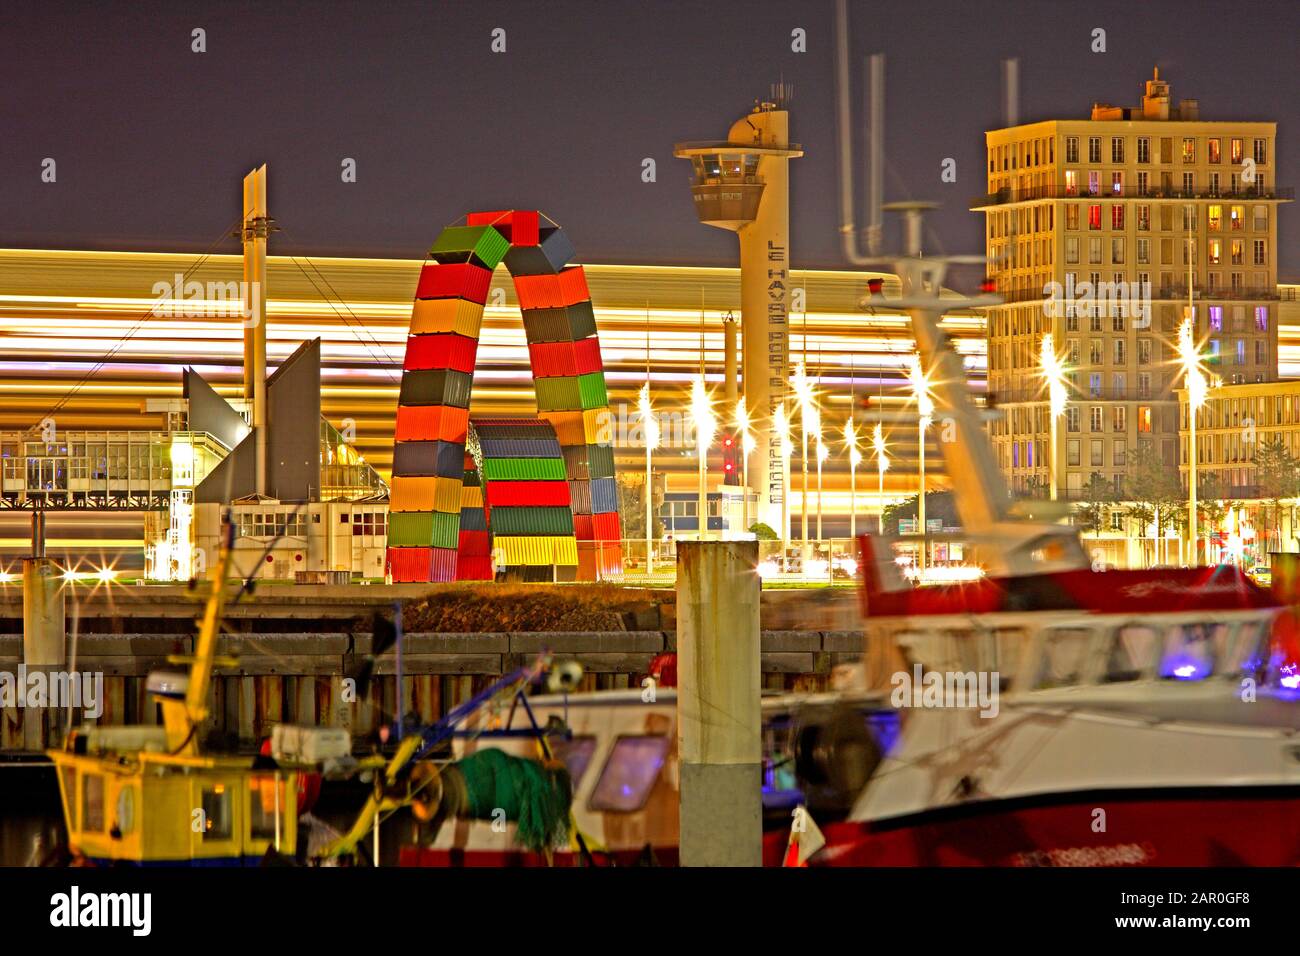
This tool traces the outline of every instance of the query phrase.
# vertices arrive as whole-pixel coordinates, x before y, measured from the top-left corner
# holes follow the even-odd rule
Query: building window
[[[1221,140],[1218,138],[1210,138],[1207,142],[1207,161],[1212,164],[1217,164],[1221,162]]]
[[[1231,265],[1239,265],[1243,264],[1243,254],[1244,242],[1240,239],[1232,239],[1230,246]]]
[[[1088,174],[1088,187],[1089,195],[1097,196],[1100,192],[1100,172],[1092,169]]]
[[[1066,157],[1065,161],[1068,163],[1079,163],[1079,144],[1078,137],[1072,136],[1066,137]]]
[[[1266,365],[1266,343],[1262,340],[1256,340],[1254,349],[1255,353],[1255,365]]]
[[[1090,406],[1090,431],[1099,432],[1103,430],[1103,408],[1100,406]]]
[[[1090,467],[1099,467],[1103,466],[1103,440],[1099,439],[1094,439],[1090,441]]]
[[[1151,398],[1151,377],[1149,373],[1139,373],[1138,378],[1138,398]]]
[[[1267,146],[1266,139],[1254,139],[1253,150],[1253,156],[1254,160],[1257,165],[1265,165],[1267,162]]]
[[[1195,173],[1186,171],[1183,175],[1183,185],[1182,190],[1185,195],[1195,195]]]
[[[1257,330],[1263,332],[1267,332],[1269,328],[1268,306],[1257,306],[1255,309],[1255,321]]]
[[[1117,365],[1121,365],[1125,364],[1126,358],[1126,348],[1124,339],[1116,339],[1113,343],[1113,364]]]
[[[1076,170],[1065,170],[1065,195],[1070,196],[1077,195],[1078,189],[1078,174]]]
[[[1112,137],[1111,150],[1112,154],[1111,163],[1121,164],[1125,162],[1124,156],[1125,154],[1125,140],[1121,137]]]
[[[1079,408],[1074,406],[1068,406],[1066,412],[1067,432],[1075,433],[1079,432]]]
[[[1209,173],[1209,182],[1208,191],[1211,196],[1218,196],[1220,193],[1220,175],[1217,171]]]
[[[1148,338],[1142,338],[1138,340],[1138,358],[1137,363],[1140,365],[1148,365],[1151,363],[1152,341]]]
[[[1244,217],[1244,205],[1232,205],[1230,208],[1230,229],[1233,231],[1239,231],[1243,229]]]
[[[1253,208],[1253,229],[1256,231],[1267,231],[1268,227],[1268,207],[1264,205],[1255,205]]]
[[[1145,196],[1149,194],[1149,174],[1145,171],[1139,171],[1137,174],[1137,191],[1138,195]]]
[[[1221,240],[1216,238],[1208,240],[1208,264],[1215,265],[1221,264]]]
[[[1100,204],[1093,204],[1088,206],[1088,219],[1089,229],[1094,230],[1101,230],[1101,208]]]
[[[1183,163],[1188,164],[1195,163],[1196,157],[1195,138],[1188,137],[1182,139],[1182,157]]]
[[[1137,241],[1137,262],[1140,264],[1150,264],[1150,240],[1146,238],[1139,238]]]
[[[1076,467],[1080,465],[1080,441],[1077,439],[1067,440],[1067,466]]]
[[[1101,240],[1099,237],[1089,238],[1089,264],[1101,264]]]
[[[1098,365],[1102,363],[1102,344],[1100,339],[1091,339],[1089,342],[1090,365]],[[1096,375],[1093,381],[1092,388],[1093,397],[1097,397],[1100,390],[1100,375]]]
[[[1222,213],[1222,206],[1217,204],[1213,204],[1208,207],[1207,218],[1208,219],[1207,226],[1210,231],[1220,231],[1221,227]]]
[[[1112,176],[1111,192],[1114,196],[1123,196],[1123,191],[1124,175],[1122,171],[1113,171]]]
[[[1152,410],[1151,406],[1139,406],[1137,410],[1137,429],[1139,433],[1152,433]]]
[[[1066,222],[1067,229],[1076,230],[1079,228],[1079,204],[1068,204],[1066,208],[1067,217]]]
[[[1150,162],[1150,139],[1146,137],[1139,137],[1137,140],[1137,162],[1145,164]]]
[[[1124,532],[1124,513],[1120,510],[1115,510],[1110,513],[1110,530],[1116,532]]]
[[[1101,141],[1100,137],[1089,137],[1089,163],[1101,163]]]
[[[1230,162],[1234,165],[1241,166],[1244,156],[1243,143],[1243,139],[1239,138],[1232,138],[1230,141]]]
[[[1266,265],[1266,241],[1262,239],[1256,239],[1253,243],[1253,265]]]
[[[1150,231],[1150,205],[1139,205],[1137,208],[1137,229],[1140,231]]]
[[[1209,306],[1209,330],[1215,332],[1221,332],[1223,329],[1223,306]]]
[[[1115,405],[1112,409],[1112,432],[1126,432],[1126,406],[1122,405]]]
[[[1111,262],[1117,265],[1125,263],[1125,241],[1123,237],[1116,237],[1112,239]]]
[[[1111,210],[1112,214],[1112,229],[1121,231],[1124,227],[1124,211],[1125,207],[1121,204],[1112,204]]]
[[[1068,263],[1078,263],[1079,259],[1079,242],[1078,237],[1072,236],[1067,236],[1065,242],[1065,261]]]

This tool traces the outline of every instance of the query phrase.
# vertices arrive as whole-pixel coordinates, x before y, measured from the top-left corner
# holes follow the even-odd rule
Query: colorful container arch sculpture
[[[386,569],[395,582],[435,582],[488,579],[495,569],[520,580],[596,580],[622,573],[621,535],[607,393],[590,295],[582,266],[567,266],[575,251],[559,227],[534,210],[469,213],[465,225],[447,227],[434,243],[419,280],[406,350],[396,423]],[[521,310],[536,389],[538,418],[470,421],[469,408],[477,345],[493,269],[503,261],[511,273]]]

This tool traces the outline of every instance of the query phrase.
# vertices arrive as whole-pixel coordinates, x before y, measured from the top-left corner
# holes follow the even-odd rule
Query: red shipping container
[[[461,298],[481,305],[486,303],[492,272],[482,267],[469,263],[442,264],[426,263],[422,269],[416,293],[416,299]]]
[[[486,502],[489,507],[504,506],[570,506],[569,483],[565,481],[492,481],[486,485]]]
[[[573,377],[578,374],[575,350],[571,342],[556,342],[552,343],[529,343],[530,360],[534,377]]]
[[[621,533],[619,516],[617,512],[607,512],[591,515],[593,532],[592,538],[597,541],[621,541]]]
[[[578,572],[578,580],[590,581],[605,580],[621,576],[623,569],[621,546],[614,544],[600,544],[592,542],[579,542],[577,546],[579,563]]]
[[[575,356],[576,374],[581,375],[603,370],[598,336],[592,336],[571,343]]]
[[[436,333],[408,336],[403,370],[451,369],[472,374],[475,366],[477,339],[453,333]]]
[[[490,555],[490,536],[488,531],[472,531],[460,530],[458,540],[458,550],[461,556],[472,555]]]
[[[586,301],[591,298],[584,271],[583,266],[572,266],[561,270],[555,277],[560,288],[564,306],[574,305]]]
[[[391,547],[386,549],[386,566],[395,583],[425,583],[430,580],[431,554],[432,549],[427,547]]]
[[[468,410],[449,406],[398,406],[395,433],[396,441],[442,441],[463,443],[467,437]]]
[[[456,580],[461,581],[484,581],[493,580],[492,566],[490,555],[470,555],[462,554],[458,557]]]
[[[512,210],[469,213],[466,218],[466,225],[471,226],[492,225],[516,246],[535,246],[539,244],[540,234],[540,216],[539,211]]]
[[[457,576],[458,555],[456,549],[440,548],[430,548],[431,556],[431,566],[428,581],[441,583],[455,581]]]
[[[587,515],[575,514],[573,517],[574,521],[575,537],[578,541],[591,541],[596,538],[591,515]]]

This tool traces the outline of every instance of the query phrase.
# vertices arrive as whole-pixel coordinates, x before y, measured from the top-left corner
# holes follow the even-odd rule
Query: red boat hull
[[[1069,800],[997,801],[960,808],[961,812],[931,812],[888,824],[836,823],[823,827],[827,846],[809,861],[813,866],[1144,866],[1177,867],[1300,866],[1300,789],[1285,787],[1221,788],[1199,792],[1143,791],[1073,795]],[[786,834],[767,834],[764,849],[764,865],[779,865],[786,847]]]

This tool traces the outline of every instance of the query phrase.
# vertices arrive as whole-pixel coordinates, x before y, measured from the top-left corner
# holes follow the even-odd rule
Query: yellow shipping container
[[[410,331],[417,334],[452,332],[472,338],[479,336],[484,306],[464,299],[436,299],[432,300],[416,300],[412,312]]]
[[[421,477],[393,476],[390,497],[390,512],[428,512],[435,511],[450,514],[459,514],[462,480],[445,477]]]
[[[469,508],[482,508],[484,504],[483,491],[481,487],[472,485],[467,485],[462,488],[461,492],[460,505],[462,509]]]
[[[574,566],[578,564],[576,541],[572,536],[497,536],[493,538],[493,548],[501,548],[506,566],[548,566],[553,565]]]

